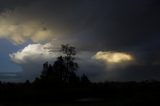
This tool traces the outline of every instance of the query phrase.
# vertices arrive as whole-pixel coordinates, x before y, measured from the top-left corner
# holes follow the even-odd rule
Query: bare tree
[[[75,47],[71,46],[68,44],[64,45],[61,45],[61,51],[64,55],[63,58],[65,65],[66,69],[64,79],[66,80],[70,80],[68,79],[72,76],[75,76],[75,72],[78,68],[78,64],[75,62],[74,61],[75,57],[74,56],[76,55],[76,51]]]

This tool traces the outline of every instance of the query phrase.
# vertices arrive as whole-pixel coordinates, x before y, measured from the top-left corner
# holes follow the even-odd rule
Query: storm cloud
[[[87,73],[88,76],[92,76],[91,79],[95,80],[138,80],[153,79],[157,79],[160,62],[160,57],[159,53],[160,43],[159,44],[160,38],[159,36],[160,32],[160,2],[157,0],[115,0],[67,0],[27,0],[16,0],[17,2],[12,2],[8,0],[2,0],[0,6],[0,37],[5,38],[15,44],[22,44],[30,40],[30,44],[26,45],[22,49],[10,54],[11,60],[19,65],[26,64],[25,67],[26,69],[33,66],[28,64],[29,62],[34,61],[38,61],[39,58],[35,57],[41,57],[41,61],[46,61],[52,55],[43,47],[47,44],[51,44],[53,48],[59,45],[68,43],[73,45],[78,49],[79,62],[81,66],[81,71]],[[100,51],[104,51],[106,52],[111,51],[112,53],[116,52],[129,53],[135,58],[134,64],[125,66],[125,68],[121,68],[117,66],[116,70],[112,71],[108,71],[109,64],[104,64],[103,62],[99,62],[91,58]],[[37,49],[40,49],[39,53],[37,53]]]
[[[25,6],[13,5],[16,7],[14,9],[10,9],[9,11],[11,15],[9,15],[8,20],[12,20],[15,19],[22,22],[22,24],[31,22],[35,23],[38,22],[37,26],[43,29],[47,29],[55,33],[48,34],[54,38],[60,38],[57,40],[62,40],[64,39],[74,43],[78,43],[78,45],[82,45],[84,49],[84,47],[94,49],[100,48],[101,49],[123,49],[127,50],[139,45],[144,42],[149,42],[151,38],[155,38],[159,32],[159,23],[160,23],[158,14],[160,9],[158,6],[158,1],[154,0],[153,1],[147,0],[140,0],[142,1],[136,0],[132,1],[125,0],[121,1],[115,0],[102,0],[100,1],[96,0],[92,1],[88,0],[75,1],[69,0],[70,1],[59,0],[61,1],[53,0],[55,1],[49,0],[38,0],[33,2],[29,1],[23,1],[25,5],[25,3],[30,5]],[[35,36],[32,33],[28,38]],[[98,45],[94,45],[95,47],[91,45],[95,43]],[[6,11],[1,12],[6,14]],[[31,24],[27,27],[32,26]],[[21,34],[18,35],[21,36]],[[83,43],[80,42],[83,41]]]

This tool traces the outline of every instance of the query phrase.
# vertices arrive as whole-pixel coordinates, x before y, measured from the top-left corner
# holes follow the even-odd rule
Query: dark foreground
[[[43,86],[39,85],[35,85],[28,83],[22,84],[18,84],[4,83],[0,85],[0,101],[2,105],[3,106],[69,106],[73,105],[78,106],[89,106],[87,105],[95,106],[99,105],[100,106],[122,106],[126,105],[130,106],[143,105],[159,105],[160,103],[160,82],[154,82],[144,82],[138,83],[134,82],[120,83],[116,82],[100,83],[96,84],[88,83],[90,84],[72,85],[62,85],[58,87],[52,86],[43,85]]]

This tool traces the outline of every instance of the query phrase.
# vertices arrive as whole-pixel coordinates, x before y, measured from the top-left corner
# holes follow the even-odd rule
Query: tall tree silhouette
[[[63,58],[65,67],[66,67],[66,71],[64,75],[64,80],[69,81],[73,79],[71,78],[76,78],[75,72],[78,68],[78,65],[75,61],[74,63],[75,57],[74,56],[76,55],[76,51],[75,47],[71,46],[67,44],[65,45],[61,45],[61,50],[64,55],[62,58]]]
[[[59,56],[56,61],[55,61],[53,65],[49,64],[47,63],[49,62],[44,63],[43,66],[43,70],[41,75],[41,79],[42,79],[48,83],[54,82],[58,84],[63,83],[68,83],[78,81],[79,79],[75,73],[75,72],[78,68],[78,65],[75,61],[74,63],[76,52],[75,47],[71,46],[67,44],[65,45],[61,45],[61,47],[60,51],[62,52],[62,56]]]

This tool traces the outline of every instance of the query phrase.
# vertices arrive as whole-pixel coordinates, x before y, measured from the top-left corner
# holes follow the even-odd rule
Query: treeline
[[[138,82],[112,82],[98,83],[78,84],[80,85],[72,84],[62,84],[58,86],[52,86],[47,84],[41,85],[43,84],[37,85],[26,81],[26,83],[1,83],[0,86],[0,103],[4,104],[8,103],[10,104],[25,103],[23,104],[32,103],[30,104],[37,103],[35,104],[47,103],[76,102],[76,103],[87,102],[92,102],[121,103],[125,102],[132,103],[157,103],[160,99],[160,82],[155,81],[151,82],[150,81]]]

